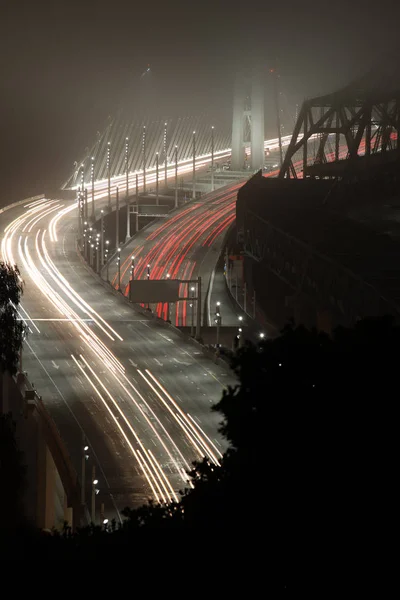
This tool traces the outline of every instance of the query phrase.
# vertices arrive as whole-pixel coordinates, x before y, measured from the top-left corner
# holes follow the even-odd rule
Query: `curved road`
[[[4,232],[1,243],[2,259],[19,266],[25,285],[21,314],[30,329],[23,356],[23,366],[56,423],[79,474],[82,452],[82,432],[86,436],[90,449],[88,467],[95,466],[99,489],[98,505],[104,501],[106,517],[114,517],[125,505],[138,506],[151,497],[162,502],[178,498],[178,491],[187,485],[186,471],[194,460],[206,456],[217,465],[223,451],[223,444],[217,432],[219,418],[209,407],[220,398],[224,386],[235,383],[230,373],[204,357],[203,353],[192,344],[183,342],[177,333],[140,314],[97,282],[78,258],[75,247],[76,227],[76,203],[45,199],[7,210],[0,217],[0,224]],[[89,480],[87,488],[87,500],[91,484]]]

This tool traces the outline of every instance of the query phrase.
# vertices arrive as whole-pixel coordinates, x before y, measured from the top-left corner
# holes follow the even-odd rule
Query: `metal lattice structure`
[[[97,139],[91,148],[87,150],[84,157],[79,161],[75,163],[74,171],[65,184],[63,188],[73,188],[83,183],[87,184],[91,181],[93,169],[95,182],[120,176],[125,173],[128,165],[128,173],[143,173],[144,163],[147,170],[151,171],[156,165],[156,157],[158,152],[159,165],[174,164],[175,158],[175,147],[177,147],[177,157],[179,162],[192,159],[193,153],[193,132],[196,132],[196,157],[200,157],[211,153],[212,140],[211,135],[211,128],[214,124],[211,117],[205,115],[158,119],[136,117],[128,120],[125,112],[121,111],[119,115],[109,121],[102,134],[98,134]],[[214,149],[215,153],[231,148],[231,131],[217,125],[214,130]]]
[[[279,178],[295,178],[299,177],[341,179],[362,177],[371,172],[371,168],[399,162],[400,156],[399,134],[400,130],[400,75],[397,65],[387,65],[369,73],[364,77],[335,93],[305,101],[298,117],[290,144],[287,150]]]

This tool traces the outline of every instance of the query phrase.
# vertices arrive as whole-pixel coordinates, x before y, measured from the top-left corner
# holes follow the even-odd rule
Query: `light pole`
[[[86,504],[86,498],[85,489],[86,481],[85,483],[86,477],[86,463],[89,457],[87,453],[89,449],[88,445],[87,445],[85,436],[83,435],[82,446],[82,450],[81,473],[81,504],[84,505]]]
[[[243,316],[240,316],[238,317],[239,321],[238,333],[237,337],[238,341],[238,344],[239,348],[242,344],[243,332]]]
[[[130,138],[126,137],[125,142],[125,163],[126,183],[126,201],[128,204],[129,192],[129,171],[128,167],[129,159],[129,139]]]
[[[196,197],[196,179],[195,175],[196,155],[196,134],[194,130],[193,132],[192,144],[193,160],[193,183],[192,198],[195,199]]]
[[[214,191],[214,126],[212,126],[211,129],[211,191]]]
[[[192,301],[190,305],[191,309],[191,337],[194,337],[194,296],[195,288],[193,285],[190,289],[191,293],[191,297]]]
[[[94,157],[92,157],[91,160],[91,187],[92,203],[92,207],[91,214],[93,222],[94,222],[95,218],[95,208],[94,189]]]
[[[160,153],[156,152],[156,205],[160,204],[159,203],[159,154]]]
[[[99,233],[97,234],[96,247],[96,273],[99,273],[100,271],[100,250],[99,245],[101,234]]]
[[[116,245],[118,248],[119,244],[119,197],[119,188],[117,185],[116,190]]]
[[[170,304],[168,301],[166,304],[167,311],[166,312],[166,322],[170,322]],[[170,275],[168,272],[165,278],[170,279]]]
[[[143,193],[145,196],[146,192],[146,127],[144,124],[143,128],[142,141],[142,146],[143,166]]]
[[[168,160],[167,153],[167,122],[165,122],[164,125],[163,147],[164,155],[164,168],[165,186],[167,189],[167,158]]]
[[[94,254],[94,245],[92,242],[90,245],[90,258],[89,263],[90,261],[90,267],[93,268],[94,268],[94,262],[93,258]]]
[[[83,235],[84,239],[84,255],[86,262],[88,259],[88,245],[89,241],[88,240],[88,236],[87,221],[85,221],[84,224],[84,231]]]
[[[220,344],[220,329],[221,323],[222,321],[220,308],[221,304],[220,302],[217,302],[216,305],[215,321],[217,326],[216,346],[218,348]]]
[[[108,189],[108,209],[111,213],[111,181],[110,172],[111,164],[110,166],[111,152],[111,145],[109,141],[107,144],[107,156],[106,163],[107,169]]]
[[[131,303],[132,293],[132,287],[134,279],[134,277],[135,261],[134,263],[135,258],[133,255],[131,258],[131,273],[129,291],[129,300]]]
[[[80,188],[78,188],[77,193],[78,218],[78,236],[80,247],[81,251],[82,249],[83,226],[82,204]]]
[[[139,191],[138,174],[136,174],[136,205],[137,211],[136,209],[135,228],[135,233],[139,232],[138,231],[138,224],[139,204]]]
[[[83,192],[85,188],[84,181],[84,165],[82,162],[81,167],[81,188],[82,192]]]
[[[202,304],[201,299],[202,294],[201,293],[201,276],[199,276],[197,282],[197,303],[196,334],[196,338],[197,340],[201,340],[201,308]]]
[[[118,273],[118,290],[120,290],[121,278],[121,259],[120,254],[121,250],[119,247],[117,251],[118,253],[117,259]]]
[[[104,266],[104,212],[102,208],[101,211],[101,215],[100,224],[101,228],[100,237],[101,260],[100,261],[101,266]]]
[[[84,191],[84,196],[85,216],[85,220],[88,220],[88,199],[87,188],[85,188]]]
[[[176,144],[175,147],[175,208],[178,208],[178,148]]]
[[[107,283],[109,282],[109,263],[108,259],[109,245],[109,240],[106,240],[106,247],[107,245],[105,252],[105,259],[107,267],[107,271],[106,275]]]
[[[148,264],[147,267],[147,280],[151,279],[150,278],[150,264]]]
[[[98,479],[95,478],[95,466],[93,466],[92,469],[92,484],[91,505],[91,515],[92,523],[95,524],[95,498],[98,493],[99,493],[99,489],[96,487],[98,483]]]

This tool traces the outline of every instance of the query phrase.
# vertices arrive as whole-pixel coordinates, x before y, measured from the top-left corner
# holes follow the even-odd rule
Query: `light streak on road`
[[[15,264],[14,249],[15,244],[24,277],[28,276],[41,295],[46,298],[59,317],[37,318],[29,314],[22,304],[19,308],[19,316],[40,336],[40,331],[34,321],[58,322],[63,327],[72,327],[75,332],[75,339],[81,340],[86,351],[77,358],[71,353],[74,363],[89,389],[95,391],[95,395],[111,416],[142,473],[143,477],[157,502],[178,501],[176,478],[192,486],[185,471],[189,471],[191,462],[195,457],[202,458],[205,454],[218,464],[206,434],[195,429],[185,417],[176,416],[176,412],[168,406],[168,412],[175,412],[174,425],[159,408],[160,404],[151,398],[153,392],[157,398],[167,394],[167,399],[172,398],[163,388],[157,389],[146,376],[144,388],[149,392],[142,393],[135,387],[125,369],[113,351],[123,339],[73,288],[68,281],[60,272],[51,256],[47,242],[49,237],[52,244],[58,242],[57,228],[62,218],[76,208],[76,203],[66,207],[57,202],[44,199],[26,205],[26,212],[14,219],[5,229],[1,245],[2,256],[7,263]],[[142,439],[138,429],[131,424],[132,417],[135,413],[139,414],[157,449],[150,450]],[[179,447],[181,440],[189,440],[194,452]],[[108,340],[108,345],[89,325],[93,323]],[[43,220],[51,220],[47,229],[41,229],[36,226]],[[106,373],[112,376],[112,384],[107,383]],[[72,368],[71,377],[79,377]],[[173,425],[174,431],[167,431]],[[175,483],[169,480],[172,475]],[[119,397],[125,399],[121,404]],[[113,348],[109,347],[111,341]]]

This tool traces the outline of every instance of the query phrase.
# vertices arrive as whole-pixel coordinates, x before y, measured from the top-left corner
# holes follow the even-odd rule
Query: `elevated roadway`
[[[204,357],[202,352],[172,331],[138,313],[95,281],[76,253],[76,203],[46,199],[13,208],[0,215],[2,259],[19,266],[25,285],[21,314],[30,329],[23,353],[23,370],[27,371],[59,429],[79,475],[82,459],[83,434],[90,448],[88,452],[86,498],[91,498],[91,470],[94,465],[100,492],[96,500],[98,509],[104,502],[106,517],[117,517],[124,506],[137,506],[151,498],[163,502],[178,498],[187,481],[186,471],[193,461],[207,456],[217,465],[224,447],[218,432],[218,416],[209,409],[221,396],[224,386],[235,383],[233,377],[225,370]]]

